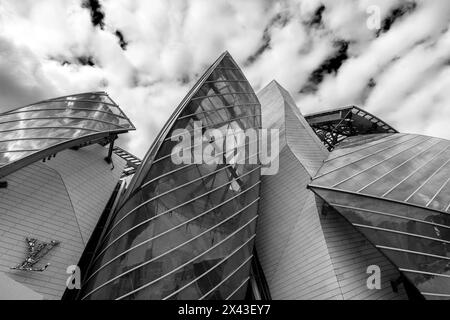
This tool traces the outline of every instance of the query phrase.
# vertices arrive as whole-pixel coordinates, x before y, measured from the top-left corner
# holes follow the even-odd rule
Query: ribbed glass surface
[[[43,159],[46,155],[44,150],[91,136],[98,138],[114,133],[119,133],[134,130],[134,126],[115,103],[104,93],[86,93],[77,95],[68,96],[44,101],[16,109],[0,114],[0,175],[9,166],[15,165],[21,167],[17,162],[39,152]]]
[[[225,135],[227,129],[260,128],[260,105],[251,87],[232,58],[226,53],[220,57],[198,82],[174,113],[152,146],[135,176],[126,195],[107,230],[83,284],[80,299],[242,299],[246,291],[254,242],[260,179],[260,166],[249,161],[244,164],[175,164],[170,155],[177,141],[171,141],[175,129],[185,129],[194,132],[194,121],[200,121],[202,129],[218,129]],[[209,140],[202,140],[203,147],[216,142]],[[257,155],[247,154],[248,159]],[[188,152],[195,153],[195,147]]]
[[[380,135],[380,139],[375,139],[376,135],[367,136],[366,143],[358,143],[354,141],[332,152],[314,179],[313,184],[338,190],[354,192],[358,194],[362,194],[409,203],[436,210],[448,212],[450,208],[450,141],[442,139],[410,134],[394,134],[390,135]],[[361,137],[358,142],[365,138]]]
[[[338,211],[360,231],[386,256],[393,262],[396,266],[417,288],[426,299],[450,299],[450,214],[415,206],[406,203],[394,202],[377,198],[314,187],[314,191]]]
[[[392,134],[363,136],[349,139],[331,153],[311,184],[312,189],[343,215],[391,260],[427,299],[450,299],[450,141],[442,139],[410,134]]]

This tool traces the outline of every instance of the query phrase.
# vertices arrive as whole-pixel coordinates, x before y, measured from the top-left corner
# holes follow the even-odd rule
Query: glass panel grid
[[[429,293],[450,294],[450,282],[443,285],[438,281],[429,281],[425,279],[442,279],[450,276],[450,215],[446,213],[408,205],[407,203],[396,203],[380,198],[367,197],[363,195],[347,193],[337,190],[318,189],[313,187],[314,191],[330,205],[342,215],[360,231],[385,255],[401,270],[408,270],[412,272],[403,272],[418,289]],[[422,286],[425,281],[427,286]]]
[[[43,158],[47,156],[46,150],[59,145],[96,134],[96,138],[114,133],[125,132],[135,128],[118,106],[113,103],[105,93],[88,93],[58,98],[44,101],[0,114],[0,148],[3,153],[0,159],[4,173],[8,174],[24,165],[28,165],[23,161],[17,162],[39,152]]]
[[[189,93],[190,100],[185,98],[173,117],[163,129],[158,142],[148,155],[140,170],[131,183],[132,188],[118,209],[89,270],[80,297],[87,299],[161,299],[171,295],[179,299],[198,299],[223,282],[226,289],[222,294],[225,298],[236,290],[249,275],[249,270],[242,268],[228,279],[230,269],[246,259],[251,260],[253,242],[245,243],[255,234],[260,177],[260,168],[257,163],[208,165],[203,163],[192,165],[173,165],[170,155],[177,141],[171,141],[174,130],[183,129],[193,133],[195,121],[200,121],[202,130],[214,128],[224,132],[229,128],[246,130],[260,127],[260,106],[253,90],[229,54],[224,54],[195,87],[197,91]],[[172,293],[197,278],[195,284],[177,293]],[[242,248],[237,255],[228,256],[238,248]],[[219,292],[214,292],[210,298],[218,297]],[[246,154],[247,159],[256,155]],[[226,257],[226,261],[217,266]]]

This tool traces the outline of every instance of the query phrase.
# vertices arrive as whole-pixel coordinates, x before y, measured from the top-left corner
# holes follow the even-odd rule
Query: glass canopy
[[[19,108],[0,114],[0,177],[5,176],[27,165],[68,148],[95,142],[114,134],[124,133],[131,130],[135,130],[134,126],[118,106],[103,92],[93,92],[61,97],[43,101]]]
[[[407,278],[428,299],[450,299],[450,141],[442,139],[410,134],[381,134],[356,137],[345,142],[332,152],[310,185],[311,189],[345,217],[394,263]]]
[[[360,136],[358,140],[367,143],[356,143],[355,138],[351,144],[345,145],[331,153],[315,177],[313,183],[314,185],[325,186],[335,189],[384,198],[422,206],[428,208],[446,212],[450,210],[450,141],[442,139],[418,135],[406,134],[395,134],[391,135],[382,135],[377,139],[373,136]]]

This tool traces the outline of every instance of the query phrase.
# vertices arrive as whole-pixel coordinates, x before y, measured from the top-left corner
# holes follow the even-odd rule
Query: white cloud
[[[434,135],[450,139],[450,131],[446,129],[449,119],[450,97],[445,93],[449,83],[449,40],[450,2],[446,0],[420,0],[416,9],[395,21],[390,30],[378,37],[366,27],[367,7],[374,4],[380,6],[383,19],[404,1],[378,0],[316,0],[312,1],[226,0],[151,0],[105,0],[101,2],[105,15],[105,30],[92,26],[89,11],[81,6],[81,0],[42,0],[38,2],[29,0],[4,0],[0,4],[0,108],[9,108],[52,96],[95,90],[106,90],[115,101],[119,103],[139,130],[123,138],[124,147],[142,157],[157,133],[200,74],[224,51],[228,50],[243,68],[245,74],[256,90],[275,78],[291,92],[304,113],[350,104],[357,104],[376,114],[401,130]],[[335,40],[349,41],[348,56],[336,74],[325,75],[316,92],[299,94],[299,90],[308,82],[311,72],[336,53]],[[321,28],[310,28],[307,24],[323,2],[325,6]],[[76,65],[76,57],[93,56],[96,67]],[[269,45],[250,65],[245,63],[263,44],[264,31]],[[120,30],[128,43],[127,50],[122,50],[113,32]],[[287,20],[268,25],[278,13]],[[370,78],[377,84],[372,90],[366,88]],[[65,58],[73,64],[61,64]],[[425,110],[433,110],[432,114],[425,115]]]
[[[31,52],[29,48],[16,44],[9,39],[5,39],[0,34],[0,111],[5,111],[13,107],[17,107],[43,98],[49,94],[52,95],[57,91],[43,70],[42,64],[36,56]]]

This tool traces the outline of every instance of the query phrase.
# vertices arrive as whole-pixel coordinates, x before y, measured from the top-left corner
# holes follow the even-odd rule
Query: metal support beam
[[[360,135],[383,133],[397,133],[397,130],[391,127],[384,122],[367,112],[355,106],[351,106],[347,107],[313,114],[304,116],[318,137],[322,140],[324,144],[330,152],[344,140],[348,137]]]
[[[109,164],[111,164],[112,160],[112,155],[114,147],[114,142],[117,138],[119,136],[115,135],[111,135],[109,139],[109,149],[107,157],[106,156],[104,160]]]
[[[398,293],[398,289],[400,285],[404,282],[404,279],[402,275],[401,275],[395,280],[391,280],[390,282],[393,292]]]

